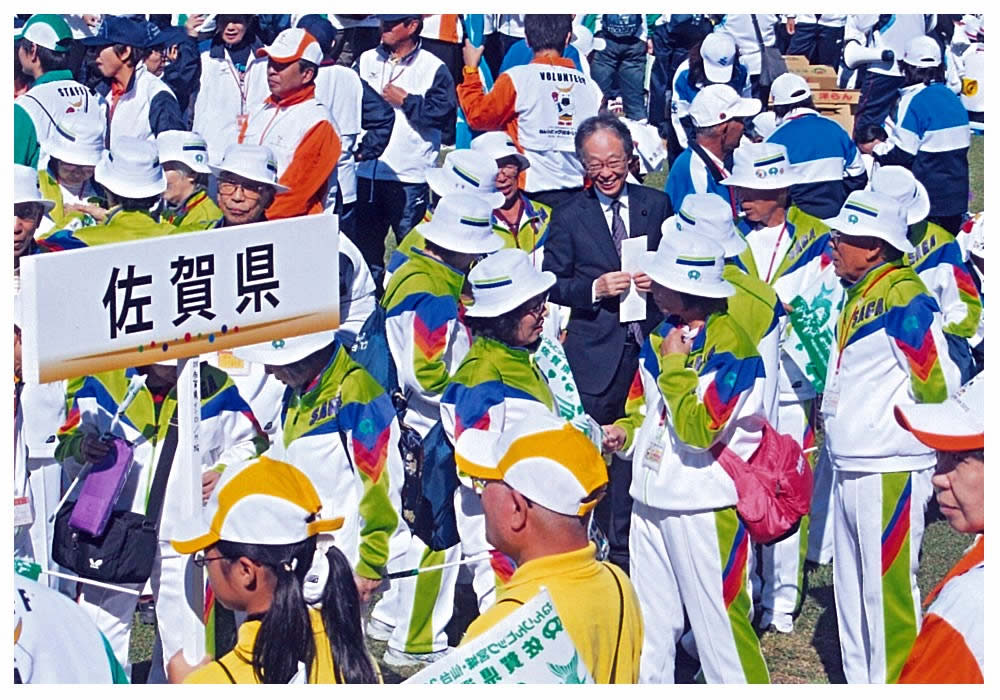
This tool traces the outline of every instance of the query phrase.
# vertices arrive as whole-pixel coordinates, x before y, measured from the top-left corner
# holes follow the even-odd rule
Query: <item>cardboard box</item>
[[[783,57],[790,72],[797,72],[792,69],[797,68],[804,69],[808,68],[809,64],[807,57],[799,55],[788,55]]]
[[[823,106],[817,105],[817,110],[821,116],[827,117],[839,123],[849,135],[853,133],[854,121],[854,114],[851,105],[847,104],[842,104],[837,106]]]
[[[838,77],[836,72],[833,68],[823,65],[807,65],[805,66],[788,64],[788,67],[790,72],[800,75],[804,78],[813,90],[833,90],[838,88]]]
[[[851,105],[855,105],[859,103],[860,95],[860,90],[841,90],[837,89],[829,90],[824,90],[814,90],[812,95],[814,104],[821,105],[840,105],[844,104]]]

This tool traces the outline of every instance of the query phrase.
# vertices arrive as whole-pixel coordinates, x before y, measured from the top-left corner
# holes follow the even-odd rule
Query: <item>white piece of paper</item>
[[[647,236],[623,239],[621,252],[622,266],[622,271],[631,274],[639,272],[642,259],[647,253]],[[638,291],[633,280],[628,291],[620,304],[620,322],[626,322],[646,320],[646,293]]]

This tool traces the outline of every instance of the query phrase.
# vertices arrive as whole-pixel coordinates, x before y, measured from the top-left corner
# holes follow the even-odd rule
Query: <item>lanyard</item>
[[[838,350],[837,371],[839,371],[843,354],[847,342],[851,323],[847,323],[841,330],[838,340]],[[890,266],[874,278],[865,288],[858,297],[863,299],[874,285],[896,268]]]
[[[223,52],[227,67],[237,85],[241,98],[240,115],[246,113],[246,98],[249,85],[245,85],[246,79],[246,71],[240,72],[236,70],[231,58],[226,50]],[[247,69],[250,68],[248,63]]]
[[[777,237],[765,280],[769,285],[771,282],[771,275],[776,256],[785,232],[787,228],[787,222],[785,222],[782,227],[782,228]]]
[[[405,71],[415,60],[419,47],[408,56],[398,62],[393,61],[391,57],[382,64],[382,73],[381,77],[382,83],[382,88],[394,84],[395,81],[400,78]],[[385,82],[385,72],[386,66],[391,66],[389,80]],[[401,67],[397,73],[396,70],[397,66]]]

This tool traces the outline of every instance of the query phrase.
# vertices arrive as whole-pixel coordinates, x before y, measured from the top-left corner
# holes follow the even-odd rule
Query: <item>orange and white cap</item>
[[[456,442],[455,453],[458,469],[474,479],[502,481],[531,501],[557,513],[572,516],[585,515],[596,505],[602,494],[598,491],[608,483],[607,469],[599,450],[587,436],[565,420],[540,410],[500,433],[476,429],[466,429]]]
[[[174,549],[184,555],[203,550],[222,540],[244,544],[283,545],[300,542],[320,533],[335,531],[342,526],[344,518],[320,519],[321,500],[307,474],[293,466],[264,456],[241,465],[227,468],[202,512],[202,517],[189,522],[188,532],[182,525],[179,534],[190,535],[171,540]]]
[[[942,403],[896,406],[894,410],[897,422],[915,436],[922,443],[939,451],[964,451],[984,448],[985,373],[982,372],[970,380],[954,395]]]
[[[282,63],[288,63],[304,59],[318,66],[324,61],[324,54],[317,40],[308,32],[304,29],[296,27],[283,30],[270,46],[257,49],[256,53],[257,57],[267,56],[277,62]]]

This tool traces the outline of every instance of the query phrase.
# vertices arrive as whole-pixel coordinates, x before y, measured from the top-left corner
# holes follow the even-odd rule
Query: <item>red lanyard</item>
[[[838,340],[838,349],[837,372],[840,367],[844,350],[846,346],[848,333],[850,328],[850,323],[847,323],[841,330],[840,337]],[[890,265],[887,269],[883,271],[872,280],[865,288],[860,295],[861,298],[864,298],[873,286],[896,268]]]
[[[771,273],[773,269],[773,265],[784,234],[787,228],[787,222],[784,223],[776,241],[768,269],[767,275],[764,280],[769,284],[771,283]]]
[[[238,73],[228,53],[224,52],[227,66],[237,85],[241,98],[240,115],[244,114],[246,110],[246,97],[248,86],[245,86],[246,71]],[[250,68],[248,64],[247,70]]]

